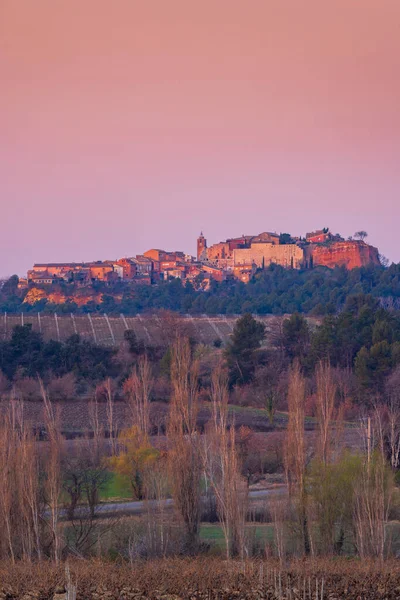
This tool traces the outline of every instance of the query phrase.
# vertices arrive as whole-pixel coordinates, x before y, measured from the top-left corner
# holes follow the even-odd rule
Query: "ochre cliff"
[[[344,266],[349,269],[365,266],[371,264],[380,265],[378,249],[363,242],[359,241],[344,241],[330,244],[326,246],[316,246],[312,251],[313,262],[314,266],[322,265],[331,268],[338,266]]]
[[[47,294],[46,293],[43,289],[37,288],[34,287],[29,290],[26,295],[24,301],[24,303],[33,305],[41,300],[47,298]]]
[[[66,295],[58,291],[47,292],[46,290],[40,288],[32,287],[27,293],[24,300],[24,303],[32,305],[43,299],[47,299],[48,302],[55,304],[65,304],[68,300],[75,302],[78,306],[82,306],[93,300],[95,303],[101,303],[103,294],[99,293],[86,293],[82,290],[79,290],[77,294],[71,295]],[[114,297],[117,298],[116,294]]]

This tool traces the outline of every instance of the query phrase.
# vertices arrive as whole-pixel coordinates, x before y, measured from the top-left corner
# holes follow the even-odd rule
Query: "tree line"
[[[199,291],[190,283],[175,279],[150,286],[139,286],[121,282],[111,285],[97,282],[91,287],[103,297],[101,302],[91,301],[80,307],[71,299],[63,304],[53,304],[45,298],[31,305],[24,302],[27,291],[18,289],[18,277],[14,276],[4,283],[0,290],[0,312],[38,311],[48,313],[76,313],[101,312],[131,315],[144,312],[153,312],[162,309],[191,314],[243,314],[249,312],[255,314],[274,314],[279,315],[296,313],[321,315],[334,314],[343,308],[348,296],[358,294],[370,294],[388,308],[400,308],[400,264],[393,264],[388,267],[372,265],[348,271],[344,266],[331,269],[320,267],[309,270],[285,269],[277,265],[271,265],[267,269],[258,271],[248,284],[232,280],[219,283],[213,280],[208,291]],[[67,295],[74,293],[75,289],[67,284],[58,284],[59,290]]]
[[[98,345],[74,335],[64,342],[45,341],[40,333],[33,330],[30,324],[15,327],[10,340],[0,341],[0,394],[14,385],[19,391],[19,395],[27,399],[39,393],[37,381],[38,376],[50,386],[52,394],[62,400],[87,392],[108,378],[112,378],[114,387],[123,394],[123,387],[131,367],[141,355],[146,355],[158,380],[158,399],[167,399],[171,383],[171,354],[170,341],[178,332],[189,339],[192,347],[201,357],[201,381],[209,383],[216,358],[222,351],[227,360],[230,390],[239,403],[243,403],[247,394],[249,404],[266,394],[269,403],[277,403],[282,394],[279,390],[286,386],[285,373],[293,361],[297,359],[305,375],[312,380],[319,361],[328,361],[341,381],[341,386],[356,403],[365,404],[395,385],[400,361],[400,312],[383,308],[380,302],[371,295],[358,294],[349,296],[338,314],[325,316],[319,321],[309,321],[303,314],[295,313],[289,317],[277,317],[269,326],[267,344],[265,325],[247,313],[237,320],[233,333],[224,348],[221,340],[216,339],[213,347],[203,346],[196,337],[190,321],[181,319],[172,312],[159,313],[160,346],[146,347],[130,329],[125,332],[124,341],[119,348],[110,348]]]
[[[313,377],[320,362],[326,360],[342,379],[342,385],[346,385],[353,398],[362,403],[367,403],[377,396],[385,394],[387,387],[396,385],[400,363],[400,313],[384,309],[372,295],[360,294],[348,297],[341,311],[335,315],[327,315],[316,325],[311,325],[303,315],[297,313],[273,323],[274,331],[270,332],[270,342],[268,347],[263,348],[262,343],[265,336],[265,326],[250,315],[245,315],[239,319],[226,349],[231,385],[260,385],[265,388],[269,386],[276,393],[279,378],[293,361],[297,360],[306,376]]]
[[[59,378],[71,373],[75,375],[77,379],[92,382],[100,381],[108,376],[116,375],[117,369],[113,361],[115,350],[81,339],[78,335],[73,335],[63,343],[53,340],[45,341],[40,333],[33,330],[31,323],[14,327],[10,341],[0,341],[0,372],[11,381],[22,377],[31,378],[44,377],[48,374]]]

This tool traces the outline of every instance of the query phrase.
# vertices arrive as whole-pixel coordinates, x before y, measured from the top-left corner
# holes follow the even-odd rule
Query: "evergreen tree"
[[[265,325],[253,318],[252,314],[244,314],[236,323],[231,339],[228,344],[225,352],[228,365],[231,385],[238,383],[243,384],[249,382],[253,377],[256,364],[256,352],[260,347],[265,336]]]
[[[287,356],[292,360],[296,358],[300,359],[301,362],[308,351],[310,343],[310,333],[307,321],[303,316],[295,312],[291,317],[285,320],[283,324],[283,345]]]

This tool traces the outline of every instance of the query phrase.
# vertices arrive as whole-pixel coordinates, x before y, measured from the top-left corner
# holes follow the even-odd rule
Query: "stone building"
[[[200,235],[197,240],[197,259],[198,261],[202,261],[206,260],[207,256],[206,257],[207,245],[207,241],[204,236],[202,231]]]
[[[122,275],[121,279],[129,281],[135,277],[137,273],[137,269],[136,264],[132,259],[126,258],[122,258],[117,261],[117,265],[122,268]]]
[[[239,280],[244,283],[248,283],[255,273],[257,268],[257,266],[253,263],[248,265],[244,264],[234,266],[233,272],[234,278]]]
[[[281,265],[286,268],[292,268],[299,269],[304,266],[304,252],[302,248],[295,244],[285,244],[281,245],[272,243],[259,243],[252,243],[249,248],[237,249],[233,250],[234,267],[247,266],[255,264],[257,268],[266,268],[272,263]]]
[[[206,262],[222,269],[234,271],[234,251],[241,249],[249,249],[254,244],[262,244],[279,245],[280,237],[278,233],[263,232],[255,236],[249,236],[243,235],[236,238],[229,238],[226,240],[207,247],[207,243],[202,233],[197,241],[197,246],[198,250],[197,255],[199,261]]]
[[[169,252],[164,250],[156,249],[151,249],[145,252],[144,252],[143,256],[157,262],[170,261],[184,261],[186,256],[184,252],[178,251]]]
[[[313,231],[315,232],[310,232],[306,234],[306,241],[309,243],[325,243],[331,240],[333,236],[332,235],[328,228],[324,228],[326,229],[319,230]]]

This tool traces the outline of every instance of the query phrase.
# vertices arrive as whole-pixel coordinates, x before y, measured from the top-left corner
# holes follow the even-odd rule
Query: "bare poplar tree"
[[[375,407],[373,417],[368,417],[365,431],[367,454],[358,479],[355,483],[355,491],[354,518],[357,549],[362,558],[370,557],[377,558],[382,561],[385,554],[387,539],[387,526],[393,494],[393,476],[388,467],[385,457],[385,446],[384,413],[380,407]]]
[[[390,463],[393,470],[397,470],[400,465],[400,409],[399,405],[391,395],[386,407],[387,421],[386,429],[387,433],[387,440],[389,453]]]
[[[0,512],[2,525],[1,529],[3,533],[5,543],[9,556],[14,563],[15,557],[13,538],[13,519],[14,493],[13,471],[16,465],[15,464],[13,448],[13,433],[11,420],[7,414],[0,432],[0,472],[1,476],[0,481]]]
[[[131,374],[126,383],[126,387],[129,405],[132,417],[133,424],[137,426],[144,437],[149,434],[150,424],[149,412],[150,408],[150,398],[153,385],[153,381],[150,363],[146,355],[139,358],[138,365],[133,367]]]
[[[284,458],[285,470],[290,500],[296,492],[298,507],[298,514],[302,543],[305,554],[309,554],[310,550],[310,542],[308,529],[307,502],[305,483],[305,467],[306,463],[305,458],[304,414],[305,394],[305,381],[300,369],[299,363],[296,361],[290,370],[289,376],[288,397],[288,424],[286,438]]]
[[[146,552],[147,556],[160,557],[165,556],[168,550],[170,542],[170,530],[166,523],[165,513],[169,484],[168,480],[167,455],[163,451],[153,465],[146,477],[145,492],[145,500],[144,504],[145,514],[147,551]]]
[[[321,362],[317,365],[316,374],[317,389],[316,396],[316,407],[318,432],[317,453],[324,466],[329,462],[331,451],[332,423],[334,416],[336,391],[336,387],[333,380],[332,371],[329,363]]]
[[[400,367],[397,367],[387,381],[384,400],[384,405],[382,408],[383,415],[382,416],[384,435],[384,449],[387,457],[393,470],[397,470],[400,466]]]
[[[196,429],[198,388],[198,365],[192,358],[189,339],[177,337],[172,347],[171,372],[172,394],[167,432],[168,442],[168,460],[172,486],[172,491],[175,505],[180,514],[186,529],[188,549],[193,550],[196,546],[198,541],[201,507],[200,485],[201,479],[201,463],[199,441],[199,436]]]
[[[375,451],[370,462],[365,462],[355,487],[354,519],[357,549],[362,558],[371,557],[383,560],[385,555],[387,538],[387,526],[393,491],[392,476],[385,463],[384,457],[380,451]]]
[[[176,423],[176,426],[185,433],[195,433],[198,408],[198,362],[192,359],[192,354],[190,344],[188,338],[177,337],[171,349],[171,372],[172,396],[170,420]]]
[[[211,425],[204,439],[204,460],[207,476],[216,499],[217,512],[225,538],[226,548],[226,554],[228,559],[235,554],[239,554],[243,559],[245,552],[245,520],[247,505],[247,485],[240,473],[240,468],[236,446],[236,437],[234,423],[228,430],[228,374],[219,364],[213,373],[211,385],[212,417]]]
[[[30,561],[34,557],[41,558],[41,544],[39,522],[39,474],[37,448],[34,437],[29,429],[25,424],[23,417],[23,404],[12,397],[8,409],[0,426],[0,528],[3,533],[2,547],[3,553],[13,560],[20,557]]]
[[[288,423],[286,437],[284,460],[286,477],[290,493],[292,492],[295,485],[300,489],[304,489],[305,463],[304,414],[305,392],[305,381],[302,375],[298,361],[291,368],[289,374],[288,399]]]
[[[88,443],[88,450],[92,452],[96,461],[99,462],[100,456],[100,447],[101,441],[104,435],[104,431],[100,420],[99,411],[99,406],[97,394],[95,393],[92,399],[90,400],[88,410],[89,421],[90,431],[93,436],[93,444]]]
[[[287,503],[286,499],[276,498],[270,504],[270,508],[274,529],[274,533],[276,550],[280,563],[283,564],[286,557],[286,538],[285,523],[288,517]]]
[[[24,556],[29,560],[35,555],[39,560],[42,556],[40,528],[41,510],[39,498],[40,494],[39,473],[39,461],[37,449],[37,442],[29,429],[25,425],[21,431],[21,438],[19,444],[18,461],[19,465],[18,474],[18,487],[21,496],[20,498],[22,518]]]
[[[102,388],[106,398],[106,406],[107,420],[109,433],[109,437],[110,449],[113,457],[116,453],[117,427],[115,415],[115,400],[113,391],[112,387],[112,383],[110,378],[108,378],[103,385]]]
[[[63,448],[63,442],[60,429],[60,421],[59,417],[56,413],[41,379],[40,384],[44,408],[44,418],[48,442],[48,456],[45,464],[46,472],[46,477],[45,490],[50,516],[48,524],[51,532],[53,545],[53,558],[57,563],[61,555],[61,536],[59,523],[60,509],[60,496],[62,487],[61,468],[61,460]]]

